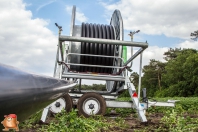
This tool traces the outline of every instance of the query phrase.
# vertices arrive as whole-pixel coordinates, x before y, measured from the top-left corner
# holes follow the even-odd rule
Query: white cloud
[[[128,30],[135,30],[140,29],[143,33],[151,35],[161,34],[165,34],[167,36],[183,38],[188,38],[190,37],[190,33],[197,29],[198,25],[198,18],[197,20],[198,12],[198,7],[197,0],[190,0],[192,1],[186,0],[162,0],[164,1],[158,0],[137,0],[121,0],[118,2],[113,4],[109,4],[103,3],[102,4],[106,9],[109,16],[110,16],[115,9],[119,9],[121,12],[123,18],[124,24],[124,28]]]
[[[142,59],[142,68],[144,65],[148,65],[150,61],[150,59],[153,59],[158,60],[162,62],[165,62],[164,58],[163,60],[164,54],[163,56],[164,52],[168,51],[169,48],[167,47],[161,47],[163,48],[156,46],[150,46],[143,52]],[[138,57],[134,59],[133,63],[132,70],[139,73],[140,57],[139,55]],[[131,55],[130,49],[128,46],[128,53],[127,55],[128,59],[129,59]],[[134,48],[134,53],[137,52],[137,47],[135,50]]]
[[[80,12],[78,8],[76,10],[76,20],[80,22],[85,22],[89,19],[83,14],[85,13]],[[72,13],[72,8],[74,7],[70,6],[67,5],[66,8],[67,13],[70,14]]]
[[[11,1],[5,0],[1,0],[0,3],[1,6],[0,11],[0,48],[0,63],[8,64],[22,69],[28,71],[35,72],[41,74],[52,75],[54,66],[56,49],[57,41],[57,37],[46,27],[48,23],[44,20],[39,18],[33,19],[31,11],[27,11],[25,8],[26,5],[20,0]]]
[[[197,49],[198,51],[198,41],[193,41],[187,40],[181,43],[176,45],[176,47],[178,47],[181,48],[179,47],[184,48],[190,48]]]
[[[84,16],[86,15],[82,14],[84,13],[76,12],[76,19],[80,22],[86,22],[87,21],[87,17]]]
[[[36,10],[37,11],[38,11],[44,7],[55,2],[57,0],[52,0],[50,1],[49,1],[39,6]]]

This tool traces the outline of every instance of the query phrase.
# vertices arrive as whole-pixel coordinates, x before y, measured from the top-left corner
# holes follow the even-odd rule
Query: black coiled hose
[[[115,35],[114,31],[113,26],[109,25],[102,25],[96,24],[82,23],[81,30],[81,36],[84,37],[94,38],[109,39],[115,39]],[[114,45],[106,44],[102,44],[92,43],[82,42],[81,45],[81,54],[88,54],[99,55],[114,56],[115,51],[115,47]],[[109,66],[113,66],[113,58],[101,57],[82,56],[80,58],[80,64],[100,65]],[[113,68],[104,68],[96,67],[80,66],[80,72],[92,72],[103,73],[107,73],[111,74],[113,70],[111,69]]]

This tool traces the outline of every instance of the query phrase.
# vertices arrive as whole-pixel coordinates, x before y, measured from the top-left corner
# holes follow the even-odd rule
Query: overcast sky
[[[74,0],[0,0],[0,63],[2,63],[14,66],[30,72],[52,76],[53,72],[56,52],[57,38],[58,31],[54,24],[57,23],[63,27],[63,34],[69,35],[72,7],[74,4],[77,8],[76,17],[76,24],[80,24],[84,22],[105,24],[109,24],[110,19],[113,12],[116,8],[120,10],[123,18],[125,32],[124,39],[128,41],[130,40],[128,33],[131,31],[140,30],[140,32],[134,36],[134,41],[144,42],[148,40],[149,47],[143,54],[143,65],[148,64],[150,59],[155,59],[163,61],[163,53],[170,48],[180,47],[183,48],[193,48],[198,49],[198,42],[190,40],[190,33],[198,29],[198,7],[197,0],[144,0],[91,0],[84,0],[82,1]],[[138,71],[139,60],[135,59],[133,67],[133,71]]]

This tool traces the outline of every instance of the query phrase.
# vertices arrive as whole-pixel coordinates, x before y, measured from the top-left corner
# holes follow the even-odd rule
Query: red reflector
[[[138,97],[137,93],[135,91],[132,96],[134,97]]]

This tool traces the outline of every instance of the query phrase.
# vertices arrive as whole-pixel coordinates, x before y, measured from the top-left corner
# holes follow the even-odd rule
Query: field
[[[46,124],[38,123],[41,115],[41,111],[32,116],[31,118],[20,124],[20,131],[27,132],[47,131],[58,132],[90,132],[94,131],[99,132],[112,132],[110,131],[119,132],[147,132],[151,131],[170,132],[168,131],[175,132],[186,132],[184,131],[193,132],[198,132],[198,97],[192,97],[188,98],[180,97],[175,97],[170,99],[181,100],[176,103],[176,107],[172,108],[168,107],[152,107],[148,109],[146,114],[148,121],[147,123],[141,123],[138,119],[136,112],[132,109],[128,109],[118,108],[115,109],[111,108],[107,108],[105,116],[93,116],[89,118],[79,117],[77,114],[77,110],[72,110],[72,112],[68,113],[63,112],[49,118]],[[166,101],[171,98],[155,98],[155,100],[160,101]],[[131,99],[127,98],[120,98],[119,100],[125,101]]]

